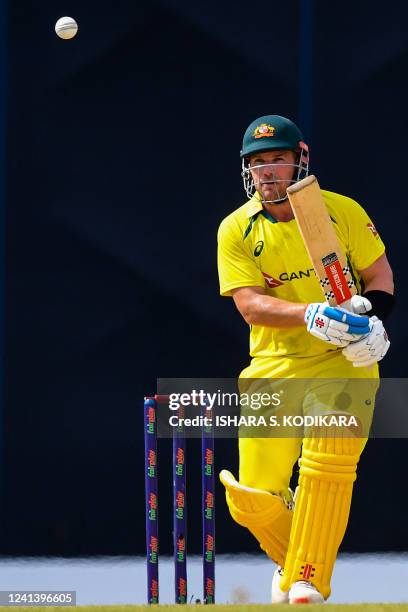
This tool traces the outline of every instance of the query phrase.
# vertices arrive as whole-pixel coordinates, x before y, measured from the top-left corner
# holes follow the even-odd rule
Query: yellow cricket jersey
[[[230,296],[233,289],[248,286],[262,286],[269,295],[296,303],[324,302],[323,294],[299,232],[295,218],[287,222],[278,222],[269,215],[255,193],[254,197],[223,220],[218,230],[218,266],[221,295]],[[384,245],[368,215],[356,201],[342,195],[322,190],[322,194],[338,237],[353,272],[359,291],[361,287],[359,271],[363,270],[375,262],[385,251]],[[321,355],[337,349],[314,337],[303,326],[289,329],[267,327],[252,325],[250,336],[250,353],[252,357],[267,357],[292,356],[305,357]]]

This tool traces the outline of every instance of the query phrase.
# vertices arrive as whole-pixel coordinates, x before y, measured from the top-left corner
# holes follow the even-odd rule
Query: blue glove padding
[[[360,339],[370,333],[369,317],[355,314],[338,307],[332,307],[325,303],[313,303],[308,305],[305,314],[305,321],[307,326],[307,330],[314,336],[336,346],[345,347],[350,343]]]
[[[355,314],[340,307],[332,307],[327,305],[322,309],[321,313],[325,315],[330,319],[337,321],[340,321],[347,324],[349,333],[362,334],[366,334],[370,333],[369,317]]]

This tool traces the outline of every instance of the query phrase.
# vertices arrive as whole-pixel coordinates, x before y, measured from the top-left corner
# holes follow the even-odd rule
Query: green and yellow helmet
[[[297,159],[294,168],[293,183],[297,182],[308,175],[309,163],[308,146],[304,143],[302,133],[295,123],[285,117],[277,115],[266,115],[257,119],[250,124],[245,133],[243,139],[242,148],[240,154],[242,161],[242,174],[245,191],[250,199],[255,193],[255,187],[250,170],[249,157],[255,153],[276,150],[293,150],[297,155]],[[270,201],[276,203],[286,200],[286,197]]]

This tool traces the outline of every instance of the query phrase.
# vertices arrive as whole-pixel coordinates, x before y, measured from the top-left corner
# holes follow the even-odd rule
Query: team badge
[[[375,237],[379,236],[378,232],[375,227],[372,223],[367,223],[367,228],[373,233],[374,237]]]
[[[269,124],[264,123],[259,126],[257,126],[253,133],[254,138],[257,139],[265,137],[272,137],[276,134],[276,129],[272,126]]]

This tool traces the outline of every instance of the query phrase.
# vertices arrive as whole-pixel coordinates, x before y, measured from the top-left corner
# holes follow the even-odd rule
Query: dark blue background
[[[230,301],[219,297],[216,264],[216,230],[221,219],[245,200],[240,177],[239,150],[244,129],[257,116],[274,113],[305,120],[313,169],[323,187],[354,197],[367,208],[387,245],[398,288],[398,305],[389,327],[393,347],[382,368],[385,376],[406,376],[405,286],[407,106],[405,79],[408,66],[406,28],[408,8],[400,1],[378,11],[370,1],[313,2],[313,80],[299,74],[299,1],[269,2],[161,0],[142,3],[131,0],[72,2],[23,0],[10,3],[8,24],[6,396],[1,554],[120,554],[144,552],[142,396],[155,390],[156,377],[235,376],[248,361],[248,330]],[[408,547],[405,501],[406,441],[371,441],[362,459],[350,525],[344,545],[345,550],[402,550]],[[220,487],[218,494],[218,551],[257,549],[254,541],[228,518]],[[161,462],[163,552],[170,549],[170,538],[170,475],[170,460]],[[53,32],[56,19],[67,14],[77,18],[80,34],[72,41],[60,41]],[[190,519],[199,507],[198,446],[190,470]],[[217,446],[217,467],[236,467],[236,444],[227,441]],[[199,550],[200,534],[191,529],[191,548]],[[162,458],[169,450],[167,443],[161,444]]]

